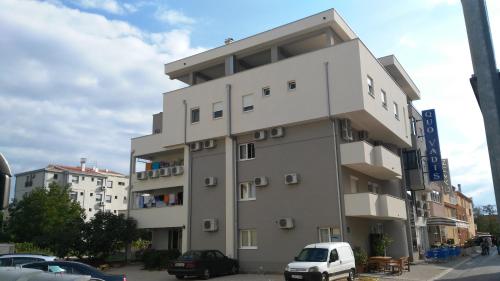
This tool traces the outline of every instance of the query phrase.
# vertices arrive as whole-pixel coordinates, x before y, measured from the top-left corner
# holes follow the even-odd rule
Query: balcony
[[[389,219],[406,220],[406,206],[404,200],[390,195],[370,193],[353,193],[353,194],[344,194],[346,216],[380,219]]]
[[[186,225],[187,217],[187,207],[184,205],[180,205],[176,206],[171,206],[159,208],[130,209],[130,216],[137,220],[138,224],[138,228],[154,228],[177,227],[181,227]]]
[[[168,188],[181,186],[185,186],[184,167],[182,166],[176,166],[174,171],[173,167],[169,168],[168,176],[160,174],[160,169],[156,170],[146,171],[133,174],[131,180],[134,192],[141,191],[151,190],[163,188]],[[139,174],[143,174],[142,175],[142,179],[138,179],[141,177]]]
[[[162,150],[163,145],[162,144],[163,139],[164,135],[160,133],[159,134],[155,134],[143,136],[135,138],[132,139],[132,147],[135,152],[136,157],[137,156],[142,156],[144,155],[156,153]]]
[[[357,171],[381,180],[386,180],[398,178],[402,175],[400,159],[399,157],[387,149],[381,146],[374,146],[364,141],[359,141],[357,142],[345,143],[340,145],[341,157],[342,166],[343,165]]]

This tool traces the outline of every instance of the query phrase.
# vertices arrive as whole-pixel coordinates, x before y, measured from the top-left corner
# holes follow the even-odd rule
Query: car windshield
[[[185,253],[184,253],[180,258],[184,260],[190,260],[199,259],[201,256],[201,252],[199,251],[189,251]]]
[[[306,262],[323,262],[327,260],[328,253],[328,249],[320,248],[307,248],[303,249],[295,260],[297,261]]]

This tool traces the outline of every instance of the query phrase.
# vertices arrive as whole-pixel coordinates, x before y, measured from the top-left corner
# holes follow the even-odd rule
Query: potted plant
[[[388,235],[384,234],[382,234],[379,239],[375,242],[375,255],[378,256],[387,256],[387,248],[391,245],[393,241]]]
[[[356,271],[357,273],[361,273],[365,272],[365,267],[367,263],[368,259],[368,256],[365,250],[359,247],[354,247],[353,252],[355,260]]]

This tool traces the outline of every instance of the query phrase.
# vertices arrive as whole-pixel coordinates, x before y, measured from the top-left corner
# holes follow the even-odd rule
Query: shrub
[[[144,251],[142,257],[144,265],[144,269],[153,270],[158,270],[167,268],[169,262],[176,259],[180,256],[180,252],[176,249],[168,250],[159,250],[149,249]]]
[[[26,242],[22,242],[24,243],[16,243],[15,246],[15,252],[18,253],[40,254],[47,255],[53,255],[53,251],[52,253],[49,249],[44,249],[36,246],[32,243]]]
[[[364,265],[366,264],[368,260],[368,256],[365,250],[359,247],[354,247],[353,252],[355,260],[355,264],[358,265]]]

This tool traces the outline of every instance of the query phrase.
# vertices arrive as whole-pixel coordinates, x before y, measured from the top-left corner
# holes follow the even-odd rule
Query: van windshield
[[[306,262],[325,262],[327,259],[328,253],[328,249],[320,248],[307,248],[303,249],[295,260],[297,261]]]

